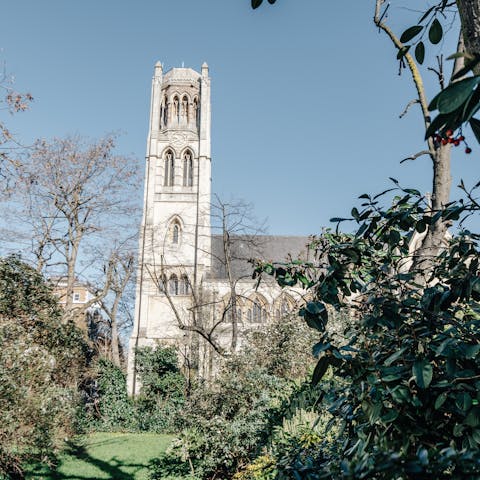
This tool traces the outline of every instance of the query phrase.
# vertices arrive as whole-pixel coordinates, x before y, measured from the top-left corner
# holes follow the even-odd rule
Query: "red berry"
[[[460,141],[464,141],[465,139],[465,138],[463,135],[459,137],[458,140]]]
[[[453,131],[450,129],[446,131],[446,135],[447,137],[451,137],[453,135]]]
[[[441,143],[443,144],[441,145],[446,145],[448,142],[448,140],[444,138],[445,139],[442,139]]]
[[[454,139],[450,137],[449,139],[448,137],[448,143],[452,144],[453,142],[454,144]]]
[[[455,146],[455,147],[459,146],[460,142],[460,141],[461,140],[457,139],[453,142]]]
[[[465,149],[465,153],[468,154],[470,154],[472,151],[472,149],[468,147]]]

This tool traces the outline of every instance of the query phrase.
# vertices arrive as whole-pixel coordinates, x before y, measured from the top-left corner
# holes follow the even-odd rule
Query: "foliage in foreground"
[[[443,211],[433,213],[416,190],[399,188],[402,195],[396,198],[392,207],[386,210],[379,207],[377,199],[364,194],[362,210],[352,209],[352,216],[359,226],[355,236],[329,232],[315,243],[316,261],[310,264],[296,265],[262,265],[257,269],[273,275],[281,285],[303,284],[310,289],[315,298],[301,312],[308,325],[320,332],[321,340],[313,346],[313,353],[319,359],[313,375],[313,381],[318,383],[330,366],[343,381],[342,387],[325,391],[323,403],[347,439],[339,451],[323,442],[312,450],[300,449],[287,463],[279,461],[278,478],[325,479],[419,479],[423,478],[450,479],[474,478],[480,470],[480,303],[479,235],[463,229],[447,243],[439,257],[426,259],[411,247],[428,226],[444,220],[455,221],[479,208],[474,202],[452,203]],[[347,306],[359,320],[350,324],[344,333],[345,341],[332,337],[326,328],[330,319],[328,304],[338,310]]]
[[[305,393],[311,387],[294,381],[307,373],[309,362],[308,344],[312,341],[312,334],[295,318],[277,321],[261,332],[253,332],[242,353],[227,361],[212,385],[199,385],[187,400],[179,419],[183,430],[170,449],[153,464],[152,479],[218,479],[231,478],[235,473],[243,470],[269,443],[275,426],[280,427],[285,416],[293,415],[297,408],[293,399],[305,398],[301,405],[310,408],[316,397]]]
[[[61,322],[62,314],[56,299],[40,274],[24,263],[15,255],[0,260],[0,368],[0,478],[22,478],[25,464],[35,460],[51,462],[64,439],[73,433],[73,420],[76,402],[77,383],[83,372],[87,362],[88,350],[81,333],[71,322]]]
[[[96,372],[84,387],[85,396],[84,400],[85,408],[79,413],[78,420],[82,428],[87,431],[106,431],[171,433],[174,429],[178,411],[184,403],[186,382],[178,366],[178,357],[174,348],[158,346],[156,349],[148,347],[137,349],[137,369],[142,387],[139,395],[133,399],[128,396],[126,385],[126,375],[120,368],[107,359],[100,359],[97,363]]]

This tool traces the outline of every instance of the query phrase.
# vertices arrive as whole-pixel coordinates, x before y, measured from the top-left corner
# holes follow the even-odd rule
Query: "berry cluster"
[[[454,131],[450,129],[445,132],[444,138],[438,134],[434,136],[434,140],[439,144],[441,143],[443,145],[452,144],[457,147],[463,141],[465,145],[465,154],[471,154],[472,150],[465,141],[465,137],[461,133],[457,136],[454,136]]]

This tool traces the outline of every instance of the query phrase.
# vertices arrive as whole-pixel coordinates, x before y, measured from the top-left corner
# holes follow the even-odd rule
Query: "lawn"
[[[155,458],[166,449],[173,437],[165,435],[152,434],[102,433],[96,433],[84,437],[69,449],[68,453],[63,454],[60,458],[60,463],[57,471],[53,472],[42,466],[32,467],[26,477],[29,480],[97,480],[101,479],[122,480],[146,480],[148,476],[147,466],[151,460]]]

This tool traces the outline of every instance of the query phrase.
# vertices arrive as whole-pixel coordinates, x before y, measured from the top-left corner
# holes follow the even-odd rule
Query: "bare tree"
[[[259,222],[253,214],[253,206],[241,200],[235,200],[228,202],[223,201],[215,194],[215,201],[212,205],[212,218],[215,228],[220,231],[222,238],[222,256],[216,258],[223,266],[230,290],[229,301],[222,313],[222,322],[227,315],[231,319],[232,331],[230,350],[235,352],[238,342],[238,330],[237,285],[239,280],[246,277],[239,276],[234,270],[233,261],[245,261],[258,255],[261,251],[261,242],[260,235],[265,234],[265,221]],[[248,248],[248,258],[239,258],[235,244],[240,239]]]
[[[13,185],[12,180],[15,176],[16,167],[18,166],[18,161],[19,151],[23,148],[14,137],[9,129],[5,120],[0,117],[0,178],[2,182],[1,194],[11,194]],[[23,93],[17,92],[14,88],[14,80],[12,76],[7,74],[6,67],[4,63],[0,76],[0,112],[6,113],[11,115],[15,113],[25,111],[33,99],[30,93]]]
[[[129,308],[122,308],[122,300],[124,300],[129,286],[133,284],[132,280],[136,266],[135,263],[135,255],[132,251],[120,252],[113,256],[113,267],[111,271],[110,277],[107,281],[109,288],[109,292],[100,301],[101,307],[107,316],[108,322],[108,335],[110,339],[110,348],[111,358],[114,364],[120,367],[121,363],[120,350],[119,346],[120,342],[120,333],[121,329],[132,324]],[[120,318],[122,312],[124,318]]]
[[[44,140],[37,141],[27,158],[17,167],[17,194],[11,203],[19,219],[19,230],[31,238],[31,251],[38,270],[46,273],[59,275],[65,278],[65,318],[85,313],[87,309],[105,297],[115,276],[114,270],[118,257],[111,239],[125,236],[124,232],[131,233],[131,220],[137,206],[135,201],[136,195],[132,193],[138,184],[137,166],[131,159],[114,153],[115,137],[110,135],[92,143],[79,137],[69,137],[48,142]],[[81,306],[73,305],[74,285],[81,273],[99,262],[98,256],[88,255],[95,251],[94,245],[100,245],[103,251],[105,280],[102,289],[96,289],[94,297]]]
[[[261,235],[265,230],[265,222],[258,222],[254,215],[252,206],[242,201],[233,200],[227,203],[216,196],[212,209],[213,230],[218,232],[218,236],[221,241],[221,247],[218,251],[204,252],[211,256],[221,277],[227,280],[229,288],[229,297],[227,302],[212,295],[211,291],[200,282],[196,286],[189,279],[187,270],[177,265],[173,266],[168,264],[165,253],[152,251],[148,256],[149,260],[144,266],[145,271],[159,293],[165,297],[176,321],[178,328],[188,334],[191,353],[195,357],[196,343],[200,337],[220,356],[228,356],[237,349],[239,333],[239,314],[238,303],[241,298],[244,302],[238,288],[239,281],[251,277],[251,272],[245,273],[236,268],[240,264],[245,265],[249,259],[260,254],[262,244]],[[170,283],[169,277],[173,270],[179,275],[179,281],[187,281],[188,285],[180,285],[184,292],[188,291],[190,297],[187,311],[177,304],[176,297],[177,286]],[[155,251],[155,231],[151,229],[149,243]],[[230,339],[226,343],[225,332],[231,329]],[[191,359],[187,362],[195,367],[197,362]],[[237,248],[240,243],[243,247],[241,251]]]

